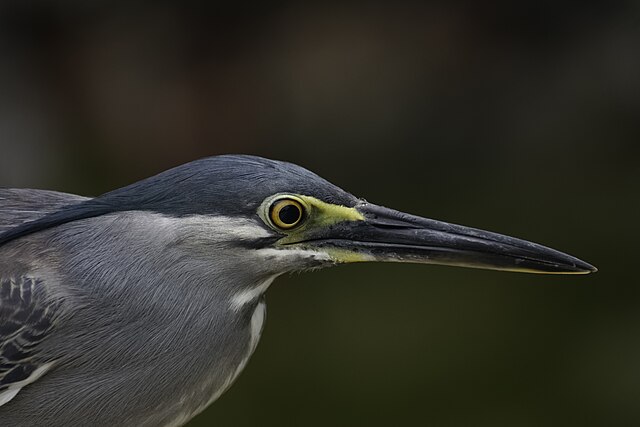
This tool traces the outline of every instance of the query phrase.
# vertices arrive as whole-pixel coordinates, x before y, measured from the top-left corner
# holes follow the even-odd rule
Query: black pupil
[[[290,204],[280,209],[278,213],[278,217],[283,224],[290,225],[294,224],[300,219],[301,213],[300,209],[296,205]]]

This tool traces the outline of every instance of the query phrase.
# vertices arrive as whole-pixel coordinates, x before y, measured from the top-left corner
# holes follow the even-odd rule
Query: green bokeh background
[[[243,374],[225,395],[188,426],[226,426],[635,426],[640,425],[640,294],[637,276],[640,200],[640,12],[636,2],[565,3],[544,1],[431,3],[403,2],[349,4],[274,2],[255,8],[184,1],[146,2],[8,1],[0,3],[0,186],[44,188],[95,195],[199,157],[230,152],[255,154],[299,163],[357,195],[377,203],[429,217],[510,234],[558,248],[595,264],[601,271],[591,276],[544,276],[413,265],[354,265],[278,279],[268,293],[268,320],[260,345]]]

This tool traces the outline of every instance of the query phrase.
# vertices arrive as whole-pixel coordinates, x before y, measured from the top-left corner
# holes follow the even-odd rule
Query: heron
[[[0,189],[0,425],[5,426],[182,426],[228,390],[247,363],[260,338],[266,314],[265,293],[275,279],[282,274],[356,262],[385,261],[451,265],[509,271],[560,274],[595,273],[596,268],[580,259],[535,243],[495,233],[420,217],[370,203],[345,191],[304,168],[291,163],[244,155],[223,155],[196,160],[94,198],[46,190]]]

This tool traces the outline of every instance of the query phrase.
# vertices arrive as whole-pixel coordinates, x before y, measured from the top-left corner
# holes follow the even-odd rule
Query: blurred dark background
[[[260,345],[247,369],[228,393],[189,425],[195,426],[636,426],[640,425],[640,296],[637,277],[640,203],[640,4],[605,1],[564,3],[555,1],[399,3],[270,2],[256,6],[176,1],[140,2],[3,0],[0,4],[0,186],[44,188],[95,195],[196,158],[223,153],[249,153],[296,162],[366,199],[421,215],[510,234],[561,249],[595,264],[601,271],[591,276],[542,276],[411,265],[355,265],[279,279],[269,292],[269,319]]]

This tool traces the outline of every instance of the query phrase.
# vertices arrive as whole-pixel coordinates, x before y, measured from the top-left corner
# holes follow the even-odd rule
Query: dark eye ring
[[[287,230],[297,226],[303,219],[305,215],[305,210],[302,204],[296,200],[288,198],[285,198],[274,201],[269,210],[269,217],[274,226],[280,229]]]

